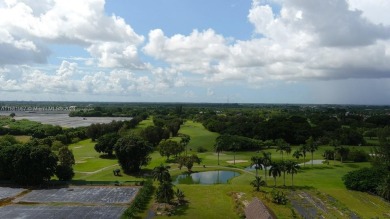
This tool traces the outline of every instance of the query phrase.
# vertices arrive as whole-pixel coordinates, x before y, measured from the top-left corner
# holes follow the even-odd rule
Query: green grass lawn
[[[190,142],[187,147],[195,151],[200,147],[202,147],[208,150],[209,151],[214,151],[214,147],[215,139],[220,135],[217,133],[211,132],[205,129],[201,123],[199,123],[191,121],[186,121],[184,125],[181,126],[179,133],[188,134],[191,138]]]
[[[187,121],[178,132],[190,135],[191,139],[189,147],[194,149],[188,153],[196,153],[196,148],[200,146],[206,148],[208,152],[197,154],[202,160],[201,165],[195,165],[192,171],[202,171],[231,168],[241,168],[241,175],[231,180],[229,184],[219,185],[177,185],[185,194],[189,202],[189,206],[178,209],[177,214],[168,218],[240,218],[236,212],[236,205],[232,193],[239,193],[243,195],[243,201],[250,201],[255,197],[259,197],[275,214],[279,218],[292,218],[291,204],[279,205],[272,203],[270,193],[273,189],[274,181],[272,177],[267,177],[268,187],[264,187],[261,192],[255,192],[249,183],[254,179],[255,170],[246,173],[243,169],[250,165],[250,158],[255,155],[261,155],[261,153],[253,152],[221,152],[220,157],[220,163],[218,167],[217,155],[213,150],[213,145],[218,134],[207,131],[200,123]],[[341,178],[348,172],[363,167],[369,167],[370,163],[343,163],[331,161],[329,165],[322,164],[311,166],[310,164],[301,169],[298,174],[294,175],[295,190],[291,190],[291,175],[286,175],[286,183],[287,187],[283,187],[283,177],[277,177],[277,188],[295,196],[301,191],[305,191],[321,199],[325,197],[331,197],[337,201],[328,204],[332,210],[323,216],[327,218],[348,218],[348,216],[339,214],[346,209],[354,212],[362,218],[390,218],[390,204],[375,196],[365,193],[346,190]],[[137,175],[131,176],[124,174],[120,177],[113,176],[112,170],[118,168],[116,159],[102,159],[93,147],[94,143],[89,140],[85,140],[70,146],[76,158],[75,170],[77,171],[75,179],[98,181],[117,181],[138,180],[143,178]],[[171,166],[171,175],[174,176],[183,173],[186,169],[179,170],[176,164],[166,163],[166,157],[161,157],[157,151],[151,154],[151,162],[143,169],[143,173],[147,173],[162,163]],[[327,149],[334,149],[329,146],[322,146],[314,154],[314,159],[323,159],[322,154]],[[282,160],[281,154],[274,149],[266,149],[265,151],[272,152],[272,160]],[[137,130],[152,124],[152,119],[140,123]],[[296,160],[290,155],[284,154],[284,159]],[[235,165],[227,162],[232,161],[234,157],[238,161]],[[370,147],[361,147],[356,148],[370,151]],[[264,171],[259,169],[259,175],[264,178]],[[307,153],[306,161],[311,160],[311,154]],[[146,217],[147,211],[145,211],[140,217]],[[293,146],[292,152],[299,147]],[[298,162],[304,162],[301,157]]]

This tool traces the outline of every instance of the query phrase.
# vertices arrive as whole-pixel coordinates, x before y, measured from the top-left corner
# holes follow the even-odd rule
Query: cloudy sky
[[[390,104],[390,1],[385,0],[203,0],[49,0],[0,0],[0,100],[31,100],[156,102],[285,103],[366,104]]]

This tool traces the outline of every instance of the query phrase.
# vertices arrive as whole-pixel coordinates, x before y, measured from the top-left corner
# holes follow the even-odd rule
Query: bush
[[[145,182],[128,209],[126,209],[121,218],[125,218],[128,219],[132,218],[136,218],[136,214],[145,210],[147,205],[151,199],[154,192],[154,188],[152,180],[149,180]]]
[[[380,169],[370,168],[363,168],[361,169],[349,172],[345,175],[342,178],[347,189],[361,191],[367,192],[371,192],[375,193],[377,188],[382,180],[385,173],[385,171]]]
[[[202,153],[207,152],[207,149],[201,146],[200,145],[197,149],[198,154],[199,153]]]
[[[273,202],[280,205],[286,205],[288,201],[288,199],[286,195],[287,194],[285,194],[281,191],[272,190],[271,194],[272,198],[272,202]]]

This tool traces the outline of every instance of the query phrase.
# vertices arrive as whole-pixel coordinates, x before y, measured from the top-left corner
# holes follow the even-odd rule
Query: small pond
[[[233,171],[226,171],[219,170],[215,171],[210,171],[200,172],[188,174],[182,174],[174,178],[174,184],[225,184],[231,179],[235,177],[240,175],[240,173]]]

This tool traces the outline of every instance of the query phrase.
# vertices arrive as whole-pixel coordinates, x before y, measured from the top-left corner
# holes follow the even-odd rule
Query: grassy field
[[[205,129],[201,123],[196,123],[192,121],[186,121],[184,125],[182,125],[179,132],[185,134],[189,135],[191,138],[191,140],[188,146],[190,148],[195,151],[200,147],[202,147],[209,151],[213,151],[215,140],[219,135],[218,133],[211,132]]]
[[[231,168],[240,169],[241,175],[232,179],[229,184],[219,185],[175,185],[183,190],[190,204],[177,210],[175,215],[168,218],[239,218],[234,194],[240,194],[241,198],[239,202],[249,202],[255,197],[259,197],[275,214],[279,218],[292,218],[293,211],[297,214],[297,209],[293,209],[293,201],[305,203],[303,197],[312,202],[318,202],[320,206],[325,205],[324,210],[317,210],[316,217],[333,218],[351,218],[350,213],[363,218],[390,218],[390,204],[375,196],[346,189],[341,179],[347,172],[371,165],[367,163],[341,163],[337,161],[330,161],[330,164],[305,165],[294,177],[294,188],[291,187],[291,175],[286,175],[286,187],[283,187],[283,177],[277,177],[277,189],[285,192],[289,197],[291,201],[288,205],[277,205],[272,203],[270,194],[273,188],[274,182],[273,178],[267,177],[267,187],[263,187],[262,192],[255,192],[249,183],[254,179],[255,170],[247,171],[243,170],[250,165],[249,159],[254,155],[262,155],[255,152],[224,152],[220,154],[220,166],[217,165],[217,154],[212,151],[215,139],[219,134],[209,132],[200,124],[188,120],[180,129],[180,133],[188,134],[192,138],[189,147],[194,149],[189,153],[195,153],[197,147],[201,146],[207,149],[206,153],[197,153],[202,160],[202,165],[195,165],[193,171],[202,171]],[[89,140],[85,140],[70,146],[75,155],[77,163],[74,168],[77,172],[75,179],[90,180],[117,181],[136,180],[143,177],[124,175],[120,177],[113,176],[112,170],[118,168],[116,159],[103,159],[93,150],[94,143]],[[171,176],[182,174],[186,169],[179,170],[176,164],[166,163],[165,158],[161,157],[157,151],[151,154],[152,159],[150,164],[143,168],[145,174],[161,163],[171,166]],[[322,159],[323,150],[334,148],[329,146],[322,146],[314,154],[314,159]],[[282,159],[281,154],[274,149],[266,149],[265,151],[271,152],[273,161]],[[152,124],[152,120],[146,120],[139,125],[138,130]],[[284,154],[284,159],[295,159],[290,155]],[[236,165],[229,163],[235,157],[237,161]],[[362,147],[357,147],[370,152],[370,147]],[[306,161],[311,160],[311,154],[307,153]],[[258,174],[264,178],[264,171],[260,170]],[[304,208],[310,209],[309,203]],[[147,211],[141,216],[146,217]],[[302,157],[298,162],[303,162]],[[298,147],[293,147],[293,151]]]

